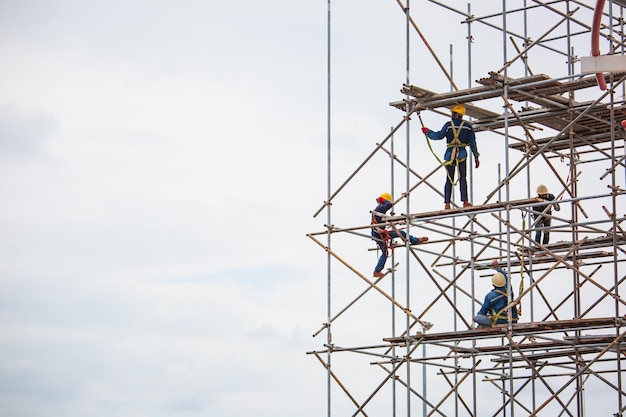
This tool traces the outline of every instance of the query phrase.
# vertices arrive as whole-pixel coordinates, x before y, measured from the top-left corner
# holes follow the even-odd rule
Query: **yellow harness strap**
[[[504,309],[496,312],[493,308],[490,316],[492,323],[492,324],[496,324],[498,319],[503,318],[501,319],[508,320],[507,314],[505,314],[505,310]],[[499,290],[493,290],[496,292],[502,295],[506,298],[508,305],[508,292],[504,292]],[[512,318],[512,322],[517,322],[518,320],[519,319]],[[517,306],[515,306],[511,308],[517,308]],[[518,316],[520,314],[518,309]]]
[[[434,151],[432,147],[432,145],[427,133],[424,133],[425,136],[427,140],[427,143],[431,152],[436,159],[439,163],[440,165],[444,165],[444,161],[442,161]],[[426,127],[425,126],[421,117],[421,113],[418,113],[418,116],[422,127]]]
[[[453,119],[451,123],[451,127],[453,134],[453,140],[447,144],[447,147],[453,147],[450,160],[455,160],[457,156],[457,148],[466,146],[459,140],[459,135],[464,124],[464,121],[462,121],[457,130],[454,125]]]
[[[452,141],[446,147],[453,147],[451,159],[447,161],[442,161],[434,151],[430,140],[427,133],[424,133],[430,150],[440,165],[446,166],[451,164],[456,163],[455,172],[458,168],[458,164],[467,158],[456,159],[456,152],[458,147],[464,147],[463,143],[458,139],[458,135],[460,132],[460,130],[463,125],[464,121],[460,124],[458,132],[454,127],[454,123],[452,120],[451,125],[453,132],[454,137]],[[446,174],[450,182],[454,186],[456,186],[460,178],[455,181],[451,178],[446,168]],[[422,127],[425,127],[420,113],[418,111],[418,116]]]

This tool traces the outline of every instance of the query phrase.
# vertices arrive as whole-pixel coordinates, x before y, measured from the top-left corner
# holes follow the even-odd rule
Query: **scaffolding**
[[[396,0],[398,11],[403,16],[406,33],[407,69],[415,56],[435,62],[440,82],[431,83],[428,89],[411,83],[408,74],[399,97],[388,104],[398,110],[398,121],[337,188],[331,187],[330,79],[327,196],[313,217],[326,213],[323,230],[306,235],[326,253],[327,317],[312,337],[325,338],[319,349],[306,353],[318,359],[326,375],[328,415],[551,416],[624,415],[626,404],[624,368],[626,357],[625,272],[624,187],[626,160],[622,122],[626,117],[626,73],[586,74],[577,69],[581,52],[586,54],[595,35],[606,54],[624,54],[624,2],[609,1],[539,1],[470,2],[463,11],[453,2]],[[497,179],[481,199],[474,183],[473,163],[469,163],[468,184],[474,206],[413,213],[410,201],[443,200],[440,183],[445,174],[440,163],[423,175],[411,165],[410,147],[423,142],[422,118],[447,117],[455,104],[464,104],[481,148],[493,146],[500,154]],[[357,267],[356,257],[379,255],[368,223],[336,226],[331,215],[332,202],[381,154],[388,160],[390,189],[395,197],[394,209],[405,213],[384,215],[382,227],[429,235],[429,242],[417,246],[396,238],[383,278],[371,278],[371,270]],[[435,16],[442,21],[459,23],[466,35],[468,88],[459,88],[450,70],[445,68],[421,27],[423,16]],[[495,260],[508,272],[512,286],[508,302],[520,310],[520,322],[477,329],[473,319],[489,289]],[[535,242],[533,209],[544,204],[534,193],[538,183],[551,184],[562,210],[550,214],[552,243]],[[328,0],[328,41],[330,74],[330,4]],[[431,85],[449,85],[449,91],[437,91]]]

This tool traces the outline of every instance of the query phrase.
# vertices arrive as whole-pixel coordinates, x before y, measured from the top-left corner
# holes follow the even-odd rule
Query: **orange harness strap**
[[[390,234],[388,230],[383,230],[378,234],[382,237],[381,238],[385,240],[386,251],[386,255],[389,256],[389,252],[391,249],[391,253],[393,256],[394,247],[393,249],[392,240]]]

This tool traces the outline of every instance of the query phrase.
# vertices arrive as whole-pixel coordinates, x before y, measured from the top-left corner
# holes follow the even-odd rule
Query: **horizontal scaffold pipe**
[[[509,183],[511,179],[527,168],[536,157],[548,150],[551,144],[563,135],[566,135],[569,130],[573,126],[585,115],[587,111],[583,111],[573,119],[548,141],[540,147],[536,153],[532,154],[529,152],[525,153],[527,157],[525,162],[516,167],[513,171],[508,173],[506,178],[501,183]],[[599,103],[607,95],[606,91],[601,97],[598,97],[594,103]],[[487,198],[491,198],[497,191],[496,188]],[[591,105],[589,109],[592,109]]]
[[[581,349],[580,353],[586,353],[581,347],[587,348],[587,353],[597,353],[597,348],[604,348],[606,345],[614,340],[615,336],[609,336],[597,341],[590,342],[585,340],[567,341],[562,341],[540,342],[534,341],[526,343],[518,343],[514,345],[515,350],[522,352],[532,352],[524,355],[527,358],[539,359],[551,357],[566,357],[571,354],[574,349]],[[451,350],[457,353],[465,353],[473,355],[495,355],[500,354],[504,356],[500,359],[496,358],[491,360],[494,362],[506,362],[510,359],[514,361],[520,361],[525,360],[521,357],[511,357],[509,354],[509,346],[505,345],[496,345],[492,346],[484,346],[472,348],[465,348],[452,345]],[[626,346],[622,346],[620,350],[624,351]]]
[[[597,282],[592,279],[592,276],[598,269],[590,274],[584,273],[578,266],[569,264],[567,261],[571,254],[574,259],[575,256],[588,239],[587,236],[578,242],[573,242],[567,246],[568,250],[564,255],[559,255],[545,246],[536,242],[536,246],[552,257],[555,263],[549,268],[538,278],[533,281],[530,286],[520,293],[517,298],[508,303],[503,309],[507,310],[514,306],[519,304],[524,296],[536,287],[542,280],[548,276],[551,271],[555,269],[560,263],[575,272],[589,282],[610,296],[609,292]],[[517,233],[523,233],[522,231],[510,225]],[[616,298],[616,301],[626,304],[621,298]]]
[[[395,226],[406,224],[408,219],[422,221],[422,224],[411,222],[412,226],[419,227],[439,233],[444,233],[424,225],[430,225],[450,228],[455,231],[468,233],[468,237],[454,237],[453,240],[467,240],[468,238],[498,236],[505,232],[500,232],[481,234],[461,228],[452,227],[444,224],[439,224],[436,220],[446,219],[446,218],[471,214],[492,213],[514,208],[531,213],[533,207],[545,205],[545,201],[534,198],[502,202],[464,208],[414,214],[410,215],[392,216],[373,211],[370,212],[380,216],[386,221],[376,224],[380,227]],[[570,226],[588,227],[592,231],[599,233],[609,233],[603,230],[591,227],[591,225],[612,222],[612,219],[572,223],[565,219],[552,216],[556,219],[567,223],[567,225],[554,225],[550,230],[561,229]],[[307,235],[314,236],[344,232],[352,232],[373,228],[370,224],[346,228],[339,228],[332,225],[326,225],[327,231],[313,232]],[[626,190],[619,190],[614,193],[602,194],[591,196],[579,197],[559,200],[559,203],[577,202],[594,199],[607,198],[626,194]],[[370,235],[353,233],[358,236],[372,239]],[[626,220],[626,215],[616,219],[619,223]]]
[[[530,199],[513,200],[506,202],[498,202],[481,205],[477,205],[469,207],[463,207],[455,209],[441,210],[430,212],[419,213],[407,215],[405,214],[395,217],[391,217],[385,218],[386,221],[391,222],[409,219],[410,220],[429,220],[453,217],[471,215],[473,216],[479,214],[507,210],[515,208],[530,207],[540,205],[542,204],[542,200],[535,198],[528,198]]]
[[[594,364],[616,345],[622,342],[622,341],[626,335],[626,332],[622,332],[617,337],[592,359],[586,362],[585,366],[579,369],[575,374],[571,376],[570,380],[566,382],[547,399],[542,404],[537,407],[533,413],[528,416],[531,417],[536,416],[544,408],[554,399],[558,397],[563,391],[567,389],[570,384],[578,380],[578,377],[583,374],[588,372],[592,365]]]
[[[517,79],[508,78],[506,84],[501,80],[485,85],[452,92],[438,93],[414,86],[405,83],[402,92],[416,98],[390,103],[395,108],[407,103],[416,104],[418,111],[443,107],[450,107],[458,103],[467,103],[500,97],[504,94],[505,86],[508,95],[515,94],[525,97],[529,94],[539,97],[537,93],[542,89],[549,91],[557,86],[561,87],[559,91],[564,92],[587,88],[596,83],[592,76],[586,76],[579,74],[557,78],[550,78],[546,75],[541,74],[530,77]],[[559,84],[559,80],[576,79],[569,83]],[[496,115],[498,113],[488,112]]]
[[[547,321],[512,324],[510,329],[508,325],[497,325],[492,327],[482,328],[475,328],[467,330],[458,330],[449,332],[421,333],[408,337],[391,337],[383,338],[383,341],[398,345],[403,345],[416,343],[429,344],[500,337],[509,334],[516,336],[543,334],[579,330],[606,329],[626,327],[626,316],[620,317],[611,317]]]

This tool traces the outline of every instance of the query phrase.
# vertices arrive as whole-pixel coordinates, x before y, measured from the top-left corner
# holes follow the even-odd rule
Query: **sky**
[[[325,113],[325,3],[307,2],[297,7],[285,1],[107,1],[49,1],[0,2],[0,92],[0,326],[0,411],[6,416],[244,416],[319,415],[324,406],[320,390],[324,382],[317,364],[306,354],[323,308],[323,290],[308,260],[316,251],[304,234],[312,229],[312,212],[324,197]]]
[[[13,417],[271,416],[318,416],[326,413],[324,368],[307,352],[321,348],[324,341],[312,337],[326,318],[326,255],[305,234],[323,230],[325,214],[314,217],[327,195],[327,1],[288,2],[284,0],[223,2],[214,0],[40,1],[0,2],[0,199],[0,412]],[[336,2],[333,6],[332,87],[333,191],[349,176],[402,117],[389,103],[403,98],[399,91],[406,80],[404,15],[395,2],[362,5],[358,2]],[[365,224],[378,193],[389,190],[386,159],[381,157],[368,166],[333,203],[338,225]],[[427,78],[438,70],[423,52],[412,64],[412,78],[437,92],[450,88],[444,77]],[[459,61],[464,60],[465,28],[459,25],[431,39],[444,58],[452,38]],[[477,180],[495,186],[496,146],[483,141],[481,170],[475,173]],[[369,272],[376,258],[362,246],[354,249],[357,267]],[[423,143],[413,155],[413,166],[432,167],[435,162]],[[413,212],[433,210],[442,205],[439,197],[414,200]],[[441,33],[428,8],[419,18],[431,35]],[[446,119],[428,113],[424,122],[437,129]],[[478,69],[474,79],[488,73]]]

